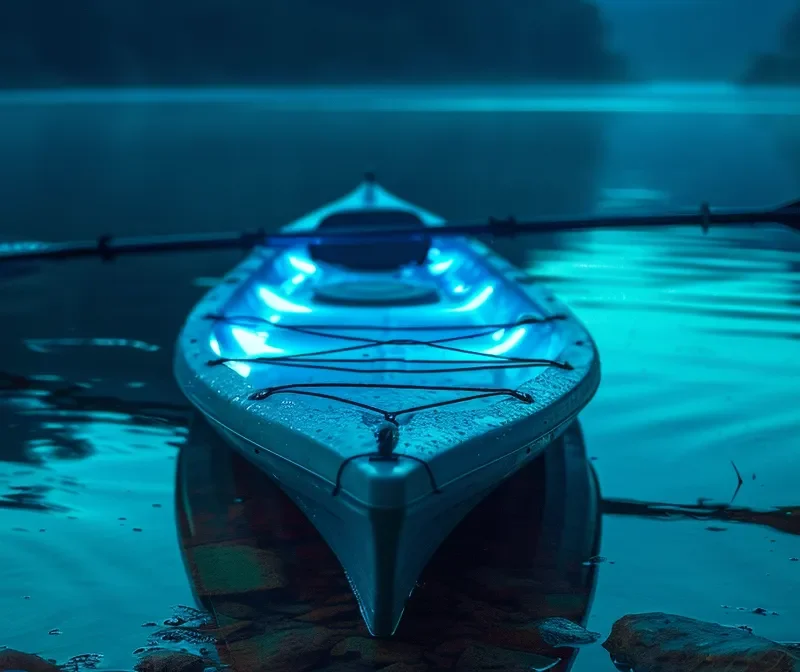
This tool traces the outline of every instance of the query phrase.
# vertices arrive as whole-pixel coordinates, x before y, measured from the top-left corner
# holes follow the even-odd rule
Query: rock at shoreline
[[[787,647],[739,628],[722,626],[685,617],[661,613],[644,613],[625,616],[614,623],[611,634],[603,644],[616,662],[629,666],[639,672],[722,672],[734,669],[738,672],[800,672],[800,659]]]
[[[21,652],[13,649],[2,649],[0,652],[0,670],[25,670],[25,672],[61,672],[60,668],[38,656]]]

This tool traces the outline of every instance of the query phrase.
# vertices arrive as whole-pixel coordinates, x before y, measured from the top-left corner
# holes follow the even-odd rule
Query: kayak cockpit
[[[302,321],[327,314],[331,305],[347,305],[367,308],[376,306],[436,304],[429,312],[402,315],[403,319],[424,324],[449,323],[461,328],[466,324],[513,322],[523,314],[538,315],[542,307],[533,304],[511,286],[507,280],[489,271],[464,241],[434,237],[426,242],[426,253],[421,262],[407,260],[410,254],[400,250],[406,261],[395,268],[369,271],[351,268],[345,262],[352,251],[340,244],[314,254],[312,245],[298,245],[276,255],[269,255],[262,266],[230,301],[229,313],[259,315],[270,310],[269,321],[274,323],[283,316]],[[385,259],[374,265],[389,265]],[[356,318],[363,324],[364,314]],[[388,242],[380,245],[398,247]],[[337,254],[338,264],[331,260]]]
[[[409,264],[423,265],[431,248],[431,238],[426,232],[427,226],[413,211],[398,209],[361,209],[335,212],[322,219],[317,227],[318,231],[335,231],[362,232],[367,235],[371,231],[378,231],[382,229],[402,230],[420,234],[398,241],[366,242],[362,240],[321,242],[309,245],[308,251],[312,260],[355,271],[371,272],[397,270]]]

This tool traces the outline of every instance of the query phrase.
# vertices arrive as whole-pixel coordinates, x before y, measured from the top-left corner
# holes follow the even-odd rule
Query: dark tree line
[[[800,85],[800,6],[783,26],[779,48],[775,53],[761,54],[755,58],[746,71],[743,78],[744,83],[749,84],[778,85]]]
[[[4,0],[0,1],[0,86],[209,85],[304,83],[479,81],[613,81],[625,78],[623,59],[609,50],[607,34],[598,8],[588,0]]]

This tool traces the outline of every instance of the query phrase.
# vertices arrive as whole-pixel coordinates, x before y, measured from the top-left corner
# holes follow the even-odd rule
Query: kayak
[[[369,176],[354,191],[285,226],[283,232],[320,232],[320,238],[301,238],[289,248],[257,247],[198,302],[189,315],[177,339],[174,372],[182,392],[230,446],[270,477],[303,511],[340,561],[372,636],[392,636],[425,564],[462,518],[501,483],[529,463],[562,434],[594,395],[600,380],[599,354],[589,333],[572,312],[546,288],[474,238],[436,235],[445,220],[390,193]],[[383,228],[409,230],[408,240],[368,239],[368,232]],[[327,235],[335,231],[364,232],[364,238]]]

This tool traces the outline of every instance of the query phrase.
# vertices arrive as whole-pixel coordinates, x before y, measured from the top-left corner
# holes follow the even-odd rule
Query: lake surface
[[[720,104],[731,92],[693,90],[659,95],[645,89],[621,95],[587,91],[570,104],[552,92],[529,95],[524,107],[507,90],[484,96],[482,109],[473,93],[425,98],[420,92],[397,93],[382,105],[347,103],[332,95],[230,96],[145,96],[123,102],[77,94],[73,99],[0,99],[0,228],[8,240],[52,240],[122,234],[206,231],[258,226],[273,227],[353,187],[364,170],[375,170],[386,187],[450,218],[697,207],[703,200],[719,206],[765,206],[800,196],[800,100],[784,94],[779,105],[756,97],[733,107]],[[796,411],[800,361],[800,237],[778,228],[607,232],[554,235],[499,245],[506,255],[552,286],[590,328],[601,352],[603,379],[598,395],[581,417],[583,440],[598,480],[603,516],[599,552],[604,558],[585,593],[587,627],[606,636],[613,622],[626,613],[658,610],[753,628],[757,634],[783,641],[800,641],[800,508],[796,486],[800,473],[800,417]],[[0,307],[5,347],[0,359],[0,644],[64,661],[82,653],[104,654],[100,668],[128,670],[157,629],[177,605],[194,606],[197,587],[187,574],[176,492],[176,464],[189,435],[188,410],[171,377],[171,348],[184,316],[209,285],[236,262],[237,254],[199,254],[0,268]],[[614,669],[600,644],[582,648],[571,664],[577,672]],[[236,489],[222,478],[195,486],[231,495]]]

